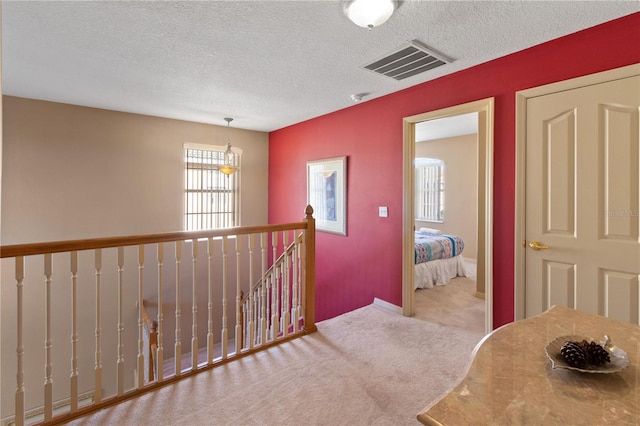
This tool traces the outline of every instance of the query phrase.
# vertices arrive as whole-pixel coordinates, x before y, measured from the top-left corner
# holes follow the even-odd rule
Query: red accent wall
[[[269,223],[297,221],[303,218],[306,201],[306,161],[348,155],[348,188],[347,237],[318,232],[317,239],[316,313],[318,322],[369,304],[376,297],[400,306],[402,302],[401,263],[402,228],[402,121],[405,117],[489,97],[495,97],[493,257],[494,281],[494,327],[513,321],[514,313],[515,115],[515,93],[521,90],[640,62],[640,13],[636,13],[477,66],[376,99],[272,132],[269,137]],[[389,206],[389,218],[378,218],[378,206]]]

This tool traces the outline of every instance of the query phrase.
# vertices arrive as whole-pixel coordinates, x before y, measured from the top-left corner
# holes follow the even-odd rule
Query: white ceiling
[[[478,113],[474,112],[466,114],[420,122],[415,125],[415,142],[422,142],[472,134],[478,133]]]
[[[234,117],[234,127],[262,131],[271,131],[353,105],[350,94],[368,93],[363,102],[607,21],[639,11],[640,3],[636,1],[429,1],[405,0],[387,23],[370,31],[354,25],[343,15],[341,1],[225,1],[200,2],[56,1],[2,1],[2,74],[3,94],[222,125],[225,117]],[[361,66],[380,58],[415,38],[455,61],[399,82],[364,70]]]

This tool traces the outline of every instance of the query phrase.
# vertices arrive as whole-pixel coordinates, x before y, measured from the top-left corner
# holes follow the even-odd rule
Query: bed
[[[415,243],[414,258],[415,267],[414,286],[415,289],[424,288],[431,288],[435,285],[445,285],[449,283],[451,279],[457,276],[467,276],[462,253],[464,249],[464,242],[460,237],[453,235],[440,234],[434,230],[423,230],[415,231],[414,245]]]

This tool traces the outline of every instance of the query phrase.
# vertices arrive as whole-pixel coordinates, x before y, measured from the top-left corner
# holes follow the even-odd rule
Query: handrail
[[[126,236],[122,236],[86,239],[7,245],[0,247],[0,258],[5,258],[36,255],[48,253],[55,253],[130,246],[166,242],[171,242],[179,240],[188,240],[252,234],[266,232],[294,230],[307,227],[307,222],[297,222],[284,224],[236,227],[215,230],[199,231],[186,231]]]
[[[252,284],[251,288],[247,294],[242,296],[241,303],[246,302],[249,297],[249,294],[255,291],[262,283],[266,276],[270,275],[276,267],[280,266],[283,260],[287,255],[291,255],[295,246],[297,242],[300,242],[303,238],[304,234],[300,233],[297,237],[278,257],[269,268],[265,271],[264,276]]]

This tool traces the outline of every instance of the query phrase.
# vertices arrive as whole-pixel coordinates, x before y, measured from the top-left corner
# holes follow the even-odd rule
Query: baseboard
[[[24,422],[26,424],[35,424],[44,421],[44,414],[45,410],[43,406],[30,409],[25,411]],[[53,416],[64,413],[69,411],[70,407],[70,398],[65,398],[52,403],[52,412]],[[94,398],[94,391],[88,391],[83,393],[78,393],[78,407],[81,408],[86,405],[89,405],[95,403]],[[12,415],[0,420],[0,425],[5,426],[16,426],[15,415]]]
[[[397,313],[402,315],[402,308],[398,306],[375,297],[374,296],[373,305],[392,312]]]

